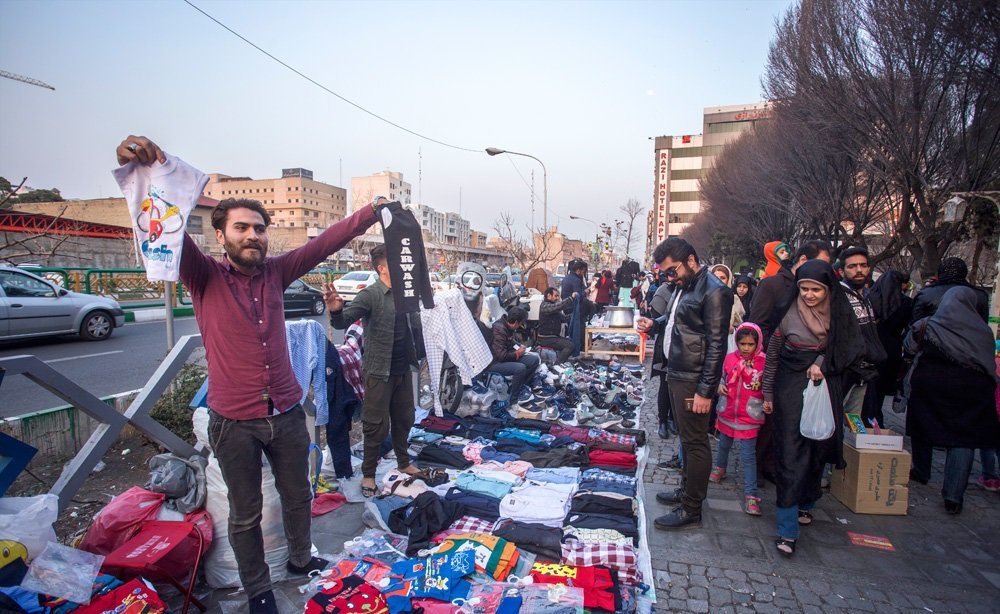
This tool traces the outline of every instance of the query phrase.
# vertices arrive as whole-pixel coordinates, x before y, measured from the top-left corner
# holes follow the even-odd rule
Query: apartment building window
[[[295,226],[295,222],[293,221],[291,222],[289,222],[289,226],[293,227]]]

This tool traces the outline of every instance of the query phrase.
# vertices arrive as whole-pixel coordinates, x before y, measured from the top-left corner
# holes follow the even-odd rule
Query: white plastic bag
[[[22,588],[43,594],[61,598],[80,604],[89,604],[95,579],[100,570],[105,557],[69,547],[50,541],[40,555],[35,558],[21,584]]]
[[[834,433],[835,427],[832,403],[825,378],[817,382],[809,381],[803,393],[803,408],[800,421],[800,431],[803,436],[810,439],[823,441],[830,438]]]
[[[51,494],[45,494],[32,497],[0,497],[0,541],[9,541],[23,546],[27,553],[28,561],[40,555],[48,543],[57,541],[56,534],[52,526],[58,515],[58,496]]]
[[[205,508],[212,518],[214,535],[213,543],[206,554],[204,568],[207,583],[214,588],[239,587],[240,583],[235,555],[228,538],[228,522],[229,512],[228,491],[218,462],[213,453],[209,458],[209,463],[206,472],[207,496]],[[268,565],[272,582],[279,582],[285,579],[287,572],[285,565],[289,558],[287,541],[285,537],[280,500],[275,485],[275,481],[269,465],[262,466],[262,492],[263,498],[261,528],[263,534],[265,561]],[[207,445],[208,409],[199,407],[193,414],[193,428],[198,441]]]

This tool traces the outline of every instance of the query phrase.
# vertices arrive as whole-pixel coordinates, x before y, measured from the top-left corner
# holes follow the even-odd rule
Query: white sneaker
[[[351,478],[342,478],[338,479],[339,489],[349,503],[358,503],[365,502],[366,498],[362,495],[361,482],[361,475],[356,475]]]

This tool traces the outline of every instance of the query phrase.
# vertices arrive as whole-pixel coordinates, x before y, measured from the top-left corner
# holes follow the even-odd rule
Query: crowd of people
[[[967,282],[968,269],[959,258],[944,258],[937,276],[911,299],[908,274],[889,270],[874,280],[869,252],[856,246],[837,252],[821,240],[806,241],[795,250],[778,240],[764,246],[766,267],[761,278],[702,262],[693,246],[682,238],[669,238],[654,248],[655,276],[627,258],[613,275],[605,269],[588,282],[588,265],[574,260],[558,289],[536,274],[533,283],[544,285],[536,339],[554,352],[554,364],[563,363],[579,349],[579,338],[590,316],[617,303],[640,309],[635,329],[655,336],[651,375],[660,381],[657,403],[660,437],[680,436],[679,456],[660,465],[682,471],[681,487],[655,496],[673,509],[653,521],[656,528],[670,530],[700,525],[709,483],[726,479],[731,448],[739,446],[746,513],[761,516],[760,479],[775,482],[776,550],[793,555],[801,526],[810,524],[827,466],[844,467],[841,413],[857,413],[872,427],[885,423],[882,408],[887,396],[907,411],[906,428],[913,447],[912,480],[929,481],[934,447],[947,448],[942,493],[946,512],[960,514],[976,450],[981,452],[983,471],[977,482],[987,490],[1000,491],[995,459],[1000,440],[994,337],[987,324],[987,295]],[[396,232],[409,228],[399,205],[377,198],[296,250],[268,258],[269,213],[257,200],[228,198],[213,210],[212,224],[226,257],[213,260],[186,235],[178,273],[191,295],[208,363],[209,442],[229,491],[228,535],[251,612],[277,612],[261,534],[261,455],[268,459],[280,499],[291,574],[322,571],[330,562],[311,554],[308,454],[310,443],[302,402],[306,398],[289,356],[281,293],[290,284],[379,221],[386,229],[397,214]],[[563,483],[566,457],[576,463],[570,483],[578,533],[599,539],[608,529],[605,507],[624,541],[637,544],[634,479],[615,471],[636,469],[635,449],[646,439],[631,420],[642,399],[642,382],[623,365],[558,370],[541,379],[539,355],[524,342],[527,311],[515,306],[489,327],[480,323],[481,295],[454,335],[466,335],[460,368],[476,374],[485,370],[510,378],[510,403],[559,396],[573,412],[582,386],[601,399],[600,413],[617,412],[612,432],[597,424],[565,426],[530,416],[513,425],[481,415],[458,452],[440,444],[430,450],[466,467],[489,452],[497,465],[535,461],[547,483]],[[404,309],[392,279],[413,282],[391,267],[386,243],[370,253],[378,278],[347,305],[330,284],[324,294],[333,328],[363,331],[347,335],[362,346],[360,395],[363,448],[360,497],[376,495],[376,467],[392,450],[401,483],[437,477],[412,463],[409,448],[415,408],[412,377],[425,344],[415,299]],[[123,175],[144,167],[196,188],[203,175],[176,171],[183,164],[143,137],[129,136],[116,148]],[[803,391],[824,384],[835,419],[834,436],[819,440],[802,435]],[[356,479],[345,452],[351,417],[330,416],[327,438],[342,485]],[[559,532],[572,498],[564,496],[550,527]],[[584,472],[602,484],[600,491],[576,489]],[[485,272],[466,271],[472,285],[483,288]],[[505,450],[492,449],[490,437],[510,439]],[[474,483],[490,492],[497,486],[480,474]],[[583,525],[585,515],[602,516],[599,524]],[[710,436],[715,432],[720,442],[713,457]],[[521,504],[526,519],[539,510]],[[452,435],[460,423],[444,419]]]
[[[859,246],[836,251],[824,240],[807,240],[795,250],[781,240],[767,243],[762,251],[766,265],[758,281],[748,270],[737,276],[725,265],[703,266],[693,246],[680,238],[669,238],[657,246],[652,257],[662,280],[645,303],[648,317],[641,318],[637,328],[655,336],[651,375],[661,381],[657,400],[660,438],[680,434],[680,451],[658,467],[681,471],[682,487],[656,496],[673,510],[654,521],[656,528],[669,530],[699,525],[708,483],[725,480],[731,448],[738,444],[746,514],[762,515],[759,489],[765,480],[775,482],[776,550],[787,557],[794,554],[801,527],[812,523],[812,508],[821,496],[830,467],[844,468],[843,442],[844,414],[858,414],[866,428],[884,427],[883,407],[890,396],[895,410],[906,411],[906,433],[911,439],[913,462],[910,479],[926,484],[930,478],[933,448],[946,448],[942,495],[945,511],[960,514],[976,451],[980,450],[983,470],[975,482],[985,490],[1000,491],[995,452],[1000,443],[1000,395],[996,394],[1000,365],[995,356],[995,339],[988,325],[988,294],[968,282],[968,267],[959,257],[944,258],[936,275],[912,298],[909,273],[888,269],[876,277],[869,251]],[[824,384],[834,416],[834,435],[820,441],[804,436],[800,427],[806,388]],[[719,439],[715,459],[711,458],[710,433]]]

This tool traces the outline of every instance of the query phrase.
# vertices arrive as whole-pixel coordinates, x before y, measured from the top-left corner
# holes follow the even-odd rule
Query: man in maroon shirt
[[[221,262],[204,255],[190,237],[185,235],[179,275],[192,297],[195,314],[203,339],[208,364],[210,421],[207,434],[227,486],[230,509],[228,524],[229,536],[251,613],[277,613],[261,532],[262,493],[261,453],[269,460],[283,509],[284,528],[289,547],[288,571],[299,575],[324,568],[327,561],[311,555],[311,492],[308,476],[309,437],[300,403],[302,392],[293,374],[285,334],[283,291],[294,281],[363,232],[376,221],[377,203],[362,208],[299,248],[276,257],[267,258],[269,215],[258,200],[228,199],[219,203],[211,216],[217,239],[227,254]],[[164,153],[145,137],[128,136],[116,149],[119,164],[165,162]]]

